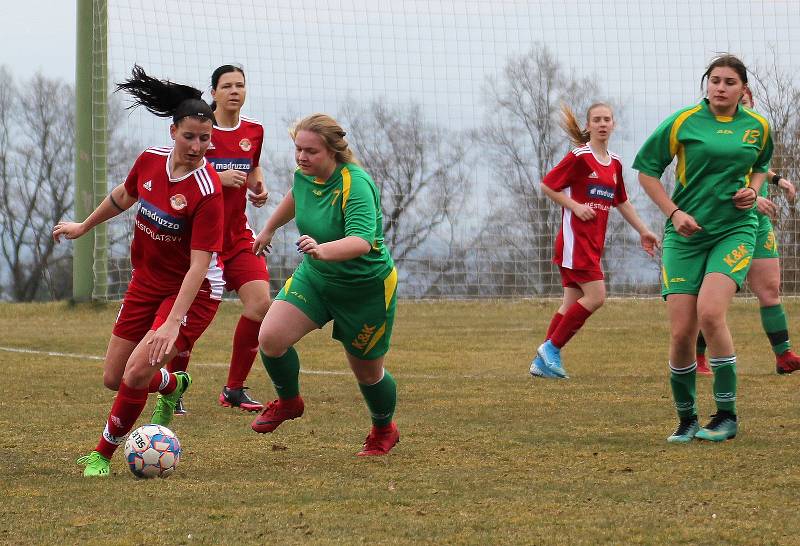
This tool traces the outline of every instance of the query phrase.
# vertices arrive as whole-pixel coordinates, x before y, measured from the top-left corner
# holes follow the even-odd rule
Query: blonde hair
[[[573,111],[567,104],[561,103],[561,118],[560,125],[567,135],[572,143],[576,146],[582,146],[589,142],[590,138],[590,132],[586,129],[581,129]],[[607,103],[601,102],[595,102],[587,109],[586,116],[587,126],[592,110],[599,107],[605,107],[612,111],[613,117],[613,109]]]
[[[320,136],[327,148],[334,152],[337,163],[353,163],[358,164],[358,162],[344,137],[346,133],[336,121],[336,120],[326,114],[316,113],[296,121],[289,129],[289,134],[294,141],[298,132],[303,130],[312,132]]]

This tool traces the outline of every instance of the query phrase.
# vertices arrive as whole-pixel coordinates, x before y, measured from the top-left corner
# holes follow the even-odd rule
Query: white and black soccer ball
[[[160,425],[150,424],[139,427],[131,432],[125,444],[125,457],[131,471],[137,478],[153,478],[157,477],[164,478],[172,474],[178,465],[181,454],[181,447],[177,436],[168,428]]]

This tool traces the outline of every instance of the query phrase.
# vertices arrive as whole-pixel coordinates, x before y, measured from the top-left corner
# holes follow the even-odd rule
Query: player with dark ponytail
[[[176,401],[191,384],[191,378],[184,372],[170,373],[161,367],[178,353],[191,347],[213,319],[220,302],[224,284],[217,254],[222,248],[223,201],[219,177],[203,156],[210,143],[214,115],[209,105],[200,99],[201,92],[195,88],[149,77],[139,66],[135,66],[129,79],[117,86],[135,98],[132,107],[142,106],[159,117],[172,117],[170,132],[174,147],[149,147],[137,159],[126,180],[114,188],[106,199],[81,223],[61,221],[53,229],[53,239],[76,239],[97,225],[114,217],[138,203],[131,253],[133,273],[109,341],[104,366],[104,385],[117,392],[104,430],[94,451],[77,460],[84,468],[84,476],[107,476],[110,472],[110,459],[143,410],[150,392],[159,392],[162,400],[152,422],[166,425],[170,422]]]
[[[269,275],[264,257],[253,254],[254,233],[249,225],[245,212],[248,199],[256,207],[263,206],[267,199],[262,170],[259,164],[264,134],[261,123],[240,113],[247,93],[244,71],[240,66],[227,64],[215,69],[211,77],[213,101],[211,106],[216,117],[207,157],[219,174],[223,189],[225,213],[222,258],[226,285],[229,290],[236,291],[243,305],[242,313],[234,331],[228,378],[218,398],[222,406],[239,408],[246,411],[262,411],[263,405],[250,397],[244,383],[252,367],[258,348],[258,336],[260,325],[271,303],[269,291]],[[169,364],[170,371],[186,371],[191,354],[188,350],[177,355]],[[182,399],[178,399],[176,414],[186,413]]]

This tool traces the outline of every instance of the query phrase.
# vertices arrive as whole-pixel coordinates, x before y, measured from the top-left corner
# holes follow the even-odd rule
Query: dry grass
[[[186,399],[191,413],[174,424],[186,452],[176,475],[164,481],[136,481],[116,455],[111,479],[84,480],[74,459],[94,447],[113,395],[101,387],[101,362],[84,358],[1,352],[3,381],[0,405],[0,468],[4,497],[0,528],[1,543],[133,544],[308,543],[469,543],[594,544],[598,543],[789,544],[800,532],[795,506],[800,477],[794,464],[800,443],[797,415],[799,376],[776,376],[754,302],[736,302],[730,317],[740,356],[740,437],[721,445],[670,446],[663,441],[674,426],[665,363],[667,331],[662,302],[651,301],[610,301],[564,351],[570,381],[532,380],[527,365],[554,308],[555,302],[401,303],[388,365],[398,380],[400,399],[397,416],[403,439],[390,457],[364,460],[354,457],[369,427],[366,409],[329,328],[308,337],[297,347],[307,372],[301,378],[307,414],[264,437],[249,430],[250,416],[219,407],[215,399],[225,379],[230,337],[239,310],[235,304],[225,304],[208,334],[199,342],[191,368],[195,382]],[[103,354],[117,306],[72,306],[57,304],[0,306],[0,346],[95,355]],[[257,399],[269,399],[273,392],[258,362],[248,383]],[[712,412],[709,378],[698,379],[702,419]],[[800,317],[800,304],[789,303],[789,317]]]

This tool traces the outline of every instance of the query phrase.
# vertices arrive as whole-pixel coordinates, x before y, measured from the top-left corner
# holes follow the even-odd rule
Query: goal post
[[[75,112],[75,173],[74,218],[80,220],[86,218],[105,197],[108,182],[106,165],[107,99],[107,0],[77,0]],[[74,241],[73,262],[73,299],[78,302],[106,298],[107,276],[107,255],[108,241],[106,224],[101,224],[85,236]]]

